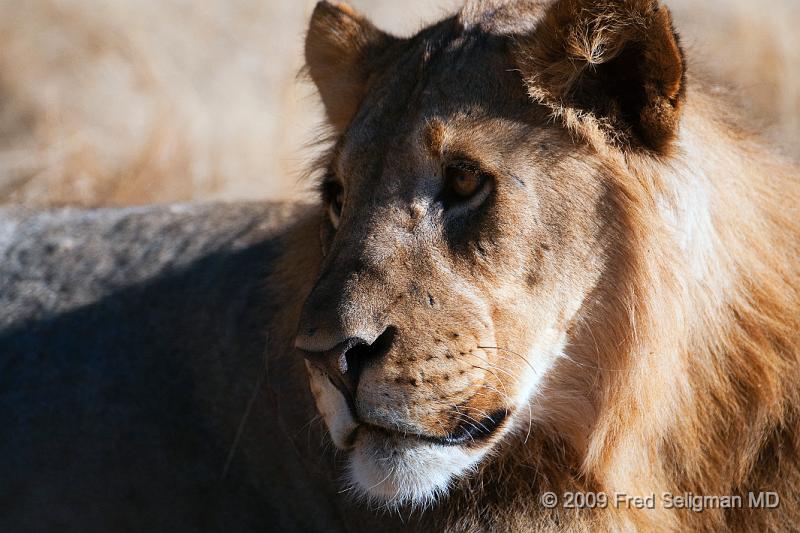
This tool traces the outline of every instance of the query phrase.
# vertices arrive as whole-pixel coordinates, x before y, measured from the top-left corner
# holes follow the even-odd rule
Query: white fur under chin
[[[476,467],[488,449],[470,450],[455,446],[444,446],[413,440],[393,438],[374,433],[364,432],[359,435],[357,446],[350,452],[348,463],[348,481],[353,488],[373,504],[392,509],[407,505],[424,508],[433,504],[439,497],[444,496],[453,480]]]

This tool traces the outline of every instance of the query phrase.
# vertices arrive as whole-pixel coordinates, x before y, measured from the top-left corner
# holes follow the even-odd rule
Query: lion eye
[[[344,197],[343,190],[340,186],[338,191],[333,197],[331,202],[331,206],[333,211],[337,217],[340,217],[343,209],[343,205]]]
[[[460,199],[466,199],[470,198],[480,191],[486,180],[485,175],[478,170],[474,169],[465,168],[458,166],[450,166],[445,169],[445,185],[448,192],[453,196]]]
[[[329,216],[334,227],[338,227],[340,217],[342,213],[344,201],[344,189],[338,182],[329,181],[324,184],[324,195],[328,205]]]

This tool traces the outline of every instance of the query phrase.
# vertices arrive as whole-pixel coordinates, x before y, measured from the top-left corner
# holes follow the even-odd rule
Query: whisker
[[[522,360],[523,362],[527,364],[529,368],[533,371],[535,375],[539,376],[539,373],[528,360],[528,359],[520,354],[509,349],[499,347],[485,346],[478,346],[479,349],[485,349],[483,350],[491,349],[506,352],[516,356]]]
[[[538,377],[540,374],[533,366],[527,358],[516,352],[505,348],[497,347],[479,346],[478,348],[486,350],[487,349],[493,349],[499,352],[506,352],[514,355],[521,359],[533,371],[534,375]],[[532,429],[532,422],[533,418],[531,405],[529,399],[526,404],[529,414],[528,420],[529,424],[524,443],[526,444],[530,436]],[[497,354],[507,359],[508,358],[501,353]],[[539,401],[534,398],[533,401]]]
[[[479,359],[485,362],[493,368],[506,374],[512,379],[516,380],[518,376],[515,376],[508,371],[492,363],[486,359],[481,357],[477,355],[473,352],[470,352],[470,355]],[[495,375],[496,376],[500,382],[499,376]]]
[[[367,493],[376,487],[380,485],[390,478],[394,473],[394,466],[390,466],[387,475],[383,479],[366,489],[365,490]],[[393,498],[386,502],[385,510],[388,511],[391,509],[387,506],[394,500],[394,496]],[[387,458],[387,460],[389,459],[391,458]]]
[[[237,428],[231,448],[227,456],[220,481],[226,478],[232,463],[237,448],[243,434],[247,419],[248,419],[256,400],[259,391],[262,385],[264,378],[264,374],[259,374],[257,381],[247,405],[244,413]]]

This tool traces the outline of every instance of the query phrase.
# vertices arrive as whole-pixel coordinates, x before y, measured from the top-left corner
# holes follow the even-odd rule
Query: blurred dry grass
[[[125,204],[206,199],[290,198],[302,194],[303,185],[297,182],[308,154],[303,145],[313,139],[321,113],[310,87],[295,77],[300,67],[303,32],[314,1],[255,0],[0,0],[0,200],[25,203]],[[796,0],[667,0],[676,14],[677,23],[694,60],[718,79],[742,87],[745,113],[760,122],[790,153],[800,156],[800,31],[800,3]],[[372,17],[380,26],[403,35],[455,8],[459,0],[354,0],[350,3]]]

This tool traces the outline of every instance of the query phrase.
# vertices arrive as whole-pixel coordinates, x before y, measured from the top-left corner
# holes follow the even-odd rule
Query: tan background
[[[301,51],[305,25],[314,2],[301,0],[0,0],[0,201],[34,204],[75,203],[90,205],[218,199],[292,198],[309,186],[300,179],[311,150],[303,148],[314,136],[320,116],[313,90],[296,76],[302,64]],[[800,155],[797,139],[800,132],[800,31],[800,0],[670,0],[695,69],[709,71],[717,80],[741,86],[744,112],[759,122],[792,155]],[[350,2],[384,28],[403,35],[454,10],[459,0],[354,0]]]

